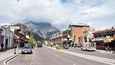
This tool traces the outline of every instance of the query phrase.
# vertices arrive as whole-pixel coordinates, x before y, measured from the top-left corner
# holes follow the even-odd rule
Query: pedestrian
[[[106,47],[106,51],[111,52],[110,44],[108,43],[105,44]]]
[[[14,54],[16,54],[16,50],[17,46],[15,44],[14,46]]]
[[[1,43],[1,51],[3,51],[4,45],[5,44]]]

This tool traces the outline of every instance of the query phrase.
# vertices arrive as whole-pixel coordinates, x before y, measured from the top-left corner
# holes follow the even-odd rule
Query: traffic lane
[[[8,65],[30,65],[31,63],[33,54],[22,54],[13,59],[8,62]]]
[[[70,49],[66,49],[66,51],[70,51],[78,53],[86,54],[91,55],[102,57],[111,59],[115,59],[115,54],[103,53],[96,51],[83,51],[79,48],[68,48]]]
[[[36,65],[108,65],[106,64],[105,64],[98,62],[86,59],[78,57],[71,55],[61,52],[57,51],[47,48],[38,48],[37,51],[38,49],[37,54],[39,55],[35,58],[37,58],[36,61],[37,62]]]
[[[37,51],[32,54],[26,55],[28,54],[18,56],[18,57],[12,60],[7,64],[10,65],[85,65],[83,64],[90,65],[107,65],[105,64],[104,64],[97,62],[86,59],[85,59],[78,57],[74,56],[64,53],[60,52],[47,48],[43,48],[45,47],[41,48],[38,48],[34,50]]]
[[[58,55],[56,55],[54,51],[50,51],[53,49],[44,48],[40,48],[42,49],[38,48],[37,54],[39,55],[35,58],[37,58],[36,61],[36,65],[73,65],[73,62],[70,61],[62,58],[59,58]],[[54,53],[54,54],[53,55],[53,53]],[[37,63],[37,61],[38,61],[38,62]]]

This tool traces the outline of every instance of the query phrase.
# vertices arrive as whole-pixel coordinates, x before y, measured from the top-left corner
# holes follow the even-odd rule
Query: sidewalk
[[[110,51],[102,50],[95,50],[102,53],[114,54],[115,52],[114,51]]]
[[[9,57],[13,56],[14,54],[14,49],[11,49],[6,51],[0,52],[0,63],[4,60],[8,58]],[[15,50],[17,51],[17,54],[20,53],[20,49]]]

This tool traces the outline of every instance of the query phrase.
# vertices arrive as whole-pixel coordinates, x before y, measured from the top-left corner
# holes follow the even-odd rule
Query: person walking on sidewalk
[[[14,54],[16,54],[16,50],[17,46],[15,44],[14,46]]]

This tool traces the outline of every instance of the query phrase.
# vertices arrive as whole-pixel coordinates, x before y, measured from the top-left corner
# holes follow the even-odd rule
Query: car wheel
[[[24,52],[21,52],[21,54],[24,54]]]
[[[31,55],[33,52],[30,52]]]
[[[82,49],[81,47],[81,51],[85,51]]]

